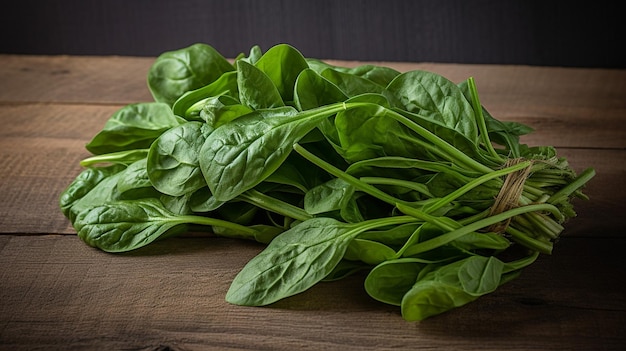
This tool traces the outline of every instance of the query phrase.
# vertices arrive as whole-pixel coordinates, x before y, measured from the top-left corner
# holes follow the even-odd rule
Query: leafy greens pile
[[[566,220],[575,215],[571,199],[587,197],[580,191],[595,174],[590,168],[577,175],[553,147],[529,147],[518,140],[532,129],[520,123],[498,121],[481,105],[473,78],[456,84],[437,74],[419,70],[402,73],[387,67],[368,64],[348,69],[305,57],[294,47],[282,43],[264,52],[257,46],[230,62],[210,46],[202,43],[161,54],[151,66],[147,79],[154,101],[131,104],[116,111],[85,148],[93,155],[80,162],[84,169],[60,196],[60,208],[85,243],[110,253],[138,249],[154,241],[187,232],[205,230],[220,236],[255,240],[267,246],[244,266],[232,283],[225,299],[232,304],[260,306],[297,294],[322,281],[336,280],[362,271],[365,291],[375,300],[400,307],[404,320],[420,320],[461,306],[491,292],[517,276],[542,253],[550,254]]]

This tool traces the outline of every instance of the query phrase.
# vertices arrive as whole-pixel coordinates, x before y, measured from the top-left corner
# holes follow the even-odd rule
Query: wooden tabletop
[[[266,307],[244,307],[228,304],[224,298],[230,282],[247,261],[263,248],[260,244],[226,238],[187,236],[165,240],[126,254],[108,254],[83,244],[58,207],[59,193],[81,172],[79,161],[89,155],[83,146],[100,130],[111,114],[126,104],[152,100],[146,85],[146,74],[154,58],[0,55],[0,350],[212,350],[235,349],[262,350],[432,350],[626,350],[626,294],[624,253],[626,246],[626,70],[414,63],[380,63],[400,70],[427,69],[458,82],[474,76],[483,105],[498,119],[522,122],[537,129],[522,141],[534,145],[553,145],[577,171],[592,166],[598,172],[585,189],[591,200],[574,202],[579,216],[566,223],[566,229],[551,255],[544,255],[515,280],[466,306],[420,322],[403,321],[398,308],[373,301],[363,290],[362,275],[340,281],[319,284],[306,292]],[[354,65],[358,62],[333,62],[344,65]]]

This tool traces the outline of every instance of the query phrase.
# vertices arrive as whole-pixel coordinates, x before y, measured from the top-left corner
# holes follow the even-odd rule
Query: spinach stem
[[[304,221],[314,217],[298,207],[272,197],[253,189],[251,189],[237,196],[243,200],[259,207],[285,216]]]
[[[490,172],[472,180],[456,190],[441,198],[436,202],[425,207],[423,211],[431,213],[444,206],[466,193],[477,186],[485,182],[528,167],[532,163],[529,161],[525,161],[509,167],[494,171],[490,171]]]
[[[385,114],[401,123],[421,136],[435,145],[447,154],[450,161],[459,163],[474,171],[477,171],[483,173],[488,173],[493,171],[490,167],[486,166],[470,157],[427,129],[410,120],[410,119],[392,110],[384,108],[383,110]]]
[[[87,167],[92,166],[96,164],[103,163],[119,164],[123,164],[127,165],[135,161],[145,158],[148,153],[148,149],[138,149],[134,150],[113,152],[105,154],[96,155],[88,157],[80,161],[79,164],[83,167]]]
[[[536,239],[532,238],[523,232],[510,226],[508,226],[505,231],[507,234],[511,235],[511,238],[516,242],[526,247],[545,254],[552,254],[553,244],[550,242],[543,241]]]
[[[410,203],[396,198],[369,184],[365,183],[330,164],[313,154],[297,143],[293,145],[293,149],[299,154],[309,161],[331,174],[347,182],[356,188],[389,204],[394,205],[399,202],[402,203]]]
[[[482,106],[479,100],[478,94],[475,82],[473,77],[470,77],[467,81],[468,83],[473,107],[475,112],[475,116],[478,128],[484,145],[491,156],[502,163],[503,162],[502,158],[495,150],[489,138],[488,132],[485,121],[484,116],[482,112]]]
[[[474,222],[444,234],[417,244],[409,248],[405,252],[405,256],[409,256],[428,251],[439,247],[470,233],[478,230],[506,220],[524,213],[539,211],[547,211],[553,213],[559,213],[558,209],[554,206],[549,204],[534,204],[515,208]],[[415,210],[401,204],[397,204],[398,209],[404,213],[411,215]]]
[[[562,188],[550,197],[547,202],[553,204],[562,202],[567,200],[569,196],[581,187],[586,184],[589,180],[595,176],[595,169],[589,168],[584,170],[580,175],[566,186]]]
[[[428,196],[432,196],[428,188],[425,184],[405,180],[389,178],[381,177],[362,177],[358,179],[366,184],[377,185],[386,185],[397,186],[405,188],[416,191],[420,193]]]
[[[237,231],[247,234],[254,235],[258,234],[260,232],[258,230],[242,225],[235,223],[219,219],[197,215],[185,215],[176,217],[176,221],[186,224],[195,224],[228,228]]]

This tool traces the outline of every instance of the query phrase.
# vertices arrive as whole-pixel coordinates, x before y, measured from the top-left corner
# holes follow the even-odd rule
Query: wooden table
[[[535,145],[554,145],[576,170],[593,166],[598,173],[585,190],[592,200],[575,202],[578,216],[566,224],[566,229],[552,256],[542,256],[517,279],[469,305],[419,323],[403,321],[396,307],[381,304],[366,296],[360,275],[334,283],[322,283],[306,292],[268,307],[240,307],[225,303],[224,296],[234,275],[263,247],[255,243],[214,237],[181,237],[159,242],[139,251],[123,254],[107,254],[83,244],[58,208],[58,196],[80,171],[79,161],[89,155],[84,147],[112,113],[128,103],[152,100],[145,82],[153,58],[40,56],[0,56],[0,350],[60,349],[65,350],[208,350],[237,349],[262,350],[396,350],[400,349],[485,350],[621,350],[626,348],[626,294],[624,253],[626,246],[626,162],[626,70],[555,68],[519,66],[387,63],[399,70],[422,69],[434,71],[456,82],[474,76],[483,104],[499,119],[523,122],[537,130],[522,141]],[[336,64],[355,65],[355,61]]]

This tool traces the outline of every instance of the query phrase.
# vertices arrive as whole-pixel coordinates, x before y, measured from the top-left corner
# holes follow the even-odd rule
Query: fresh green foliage
[[[246,264],[232,282],[225,300],[238,305],[263,306],[302,292],[319,283],[364,273],[364,290],[376,301],[397,306],[406,321],[422,320],[466,304],[493,291],[517,276],[541,254],[551,254],[567,220],[575,216],[573,198],[587,199],[582,190],[595,173],[591,168],[577,174],[552,146],[529,147],[519,140],[533,129],[521,123],[497,120],[482,106],[472,77],[457,84],[435,73],[419,70],[403,72],[377,65],[340,67],[304,56],[294,47],[281,43],[264,52],[256,45],[230,62],[207,44],[198,44],[159,55],[148,73],[148,85],[155,101],[128,105],[115,112],[86,147],[93,155],[80,162],[84,169],[60,196],[59,205],[84,242],[107,252],[121,252],[138,249],[156,241],[202,228],[218,236],[256,241],[266,245],[263,251]]]
[[[170,105],[174,104],[181,96],[188,92],[208,85],[218,79],[225,73],[235,69],[222,55],[209,45],[198,43],[188,47],[177,50],[162,53],[150,68],[147,79],[148,86],[155,100]]]
[[[180,118],[176,117],[172,112],[168,105],[156,102],[149,103],[140,103],[128,105],[114,113],[105,124],[103,129],[97,134],[93,138],[86,146],[87,150],[95,154],[101,154],[148,148],[156,138],[169,129],[178,125],[182,122]]]

